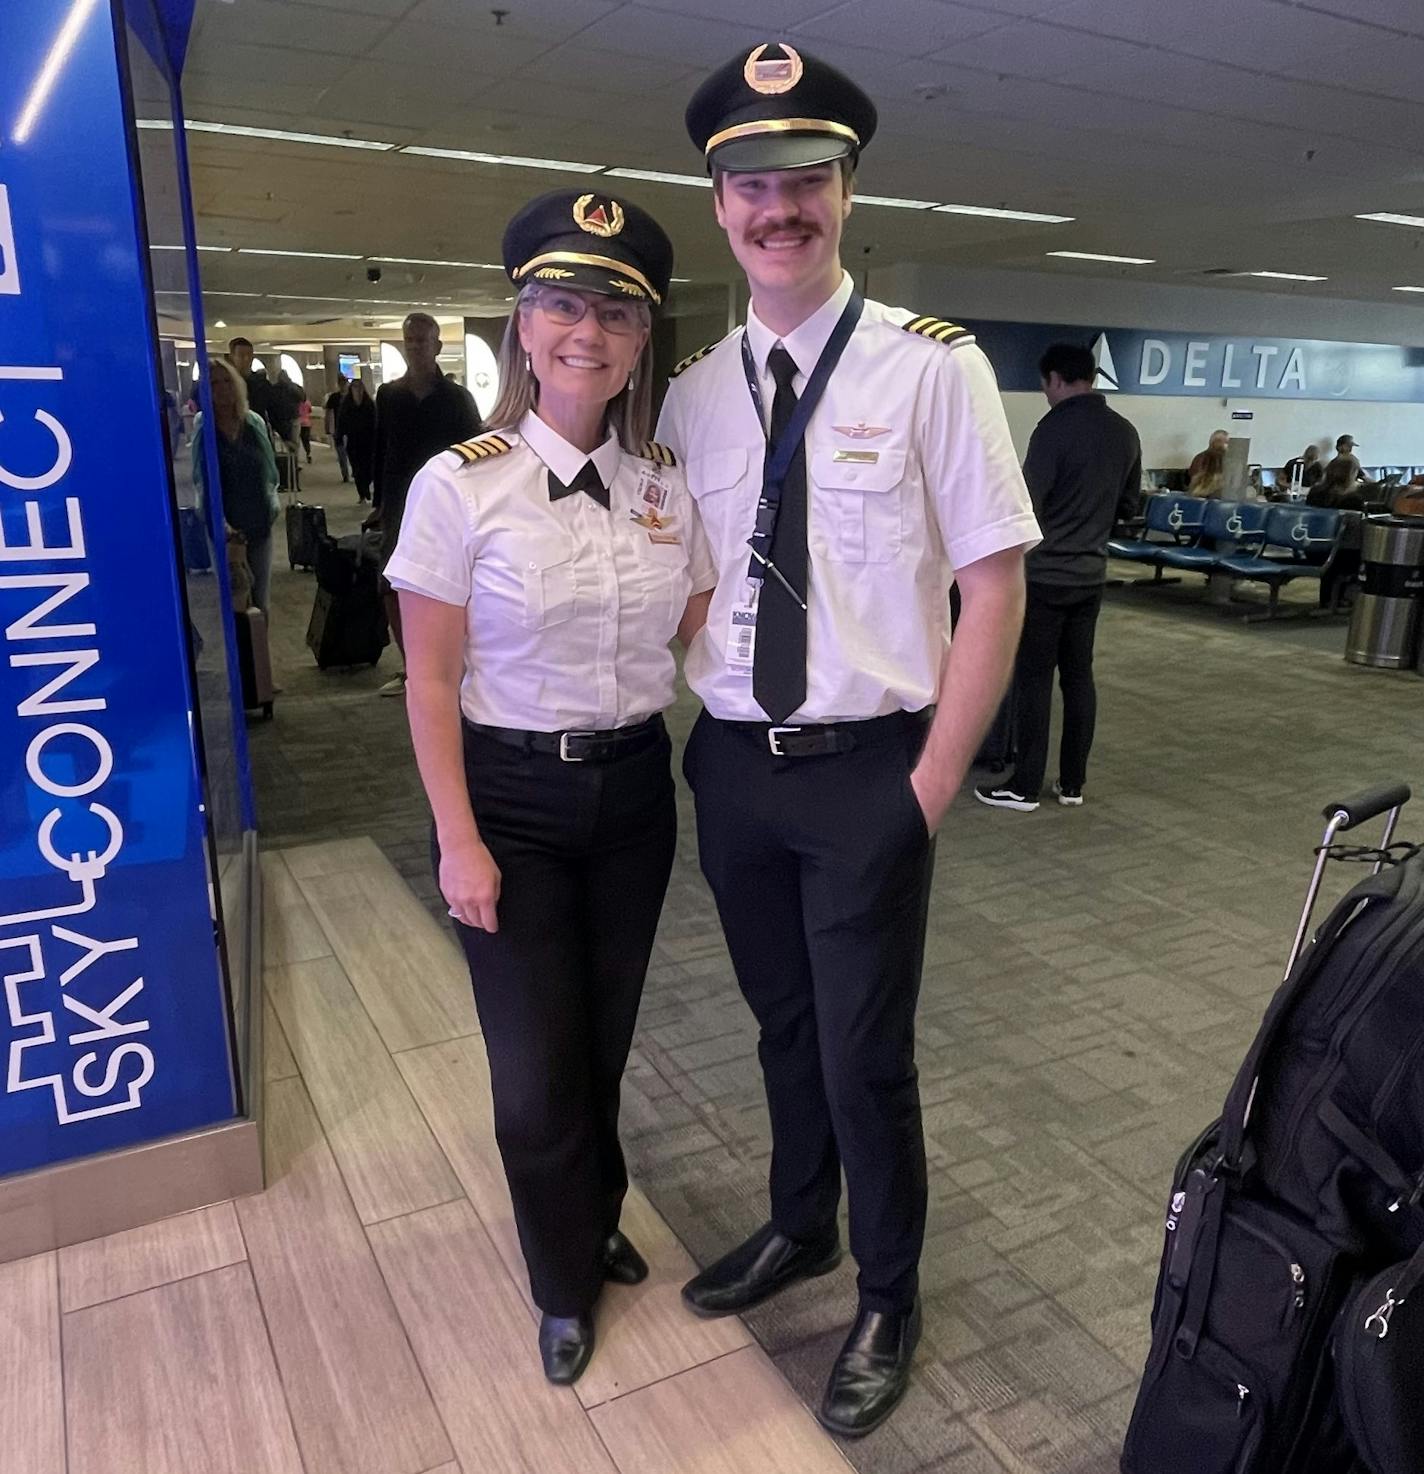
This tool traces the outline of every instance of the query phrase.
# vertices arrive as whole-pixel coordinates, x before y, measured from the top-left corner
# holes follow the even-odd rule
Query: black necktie
[[[607,510],[610,504],[609,494],[594,463],[589,459],[569,484],[565,485],[551,469],[547,471],[549,499],[552,503],[581,491],[585,492]]]
[[[782,723],[805,702],[807,614],[773,574],[763,579],[759,599],[753,673],[753,696],[773,723]],[[798,446],[784,479],[770,558],[804,603],[808,584],[807,497],[804,443]],[[768,355],[768,367],[777,385],[771,415],[770,445],[776,444],[791,418],[798,400],[791,384],[798,365],[779,343]]]

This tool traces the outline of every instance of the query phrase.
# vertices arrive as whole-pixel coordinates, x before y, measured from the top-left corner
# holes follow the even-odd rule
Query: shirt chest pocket
[[[688,468],[688,483],[697,501],[699,514],[708,537],[715,549],[725,548],[730,541],[743,540],[751,535],[760,485],[760,464],[755,469],[755,483],[748,486],[750,467],[748,450],[735,447],[704,455],[691,462]]]
[[[903,538],[903,507],[907,457],[904,450],[888,449],[878,450],[874,461],[845,458],[856,453],[829,447],[813,451],[810,464],[812,496],[809,536],[816,553],[846,563],[877,563],[889,561],[899,556]]]
[[[521,622],[528,629],[545,629],[565,622],[573,616],[577,591],[577,578],[572,546],[568,540],[532,542],[521,550],[520,568],[523,594]]]

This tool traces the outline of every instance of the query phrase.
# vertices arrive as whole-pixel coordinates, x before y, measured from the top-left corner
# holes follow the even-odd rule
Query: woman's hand
[[[497,908],[502,879],[500,870],[488,848],[479,839],[450,849],[442,847],[439,874],[439,885],[452,917],[465,925],[492,933],[498,930]]]

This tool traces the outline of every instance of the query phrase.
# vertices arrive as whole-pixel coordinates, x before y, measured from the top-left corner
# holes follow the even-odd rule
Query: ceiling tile
[[[392,13],[362,14],[359,6],[352,6],[353,13],[345,14],[318,4],[294,3],[290,0],[232,0],[232,4],[209,1],[198,8],[190,44],[205,50],[262,39],[298,49],[358,56],[392,29]]]
[[[892,25],[887,26],[881,11],[858,0],[848,0],[833,10],[793,27],[793,39],[825,40],[904,56],[908,50],[920,55],[953,45],[965,43],[1007,23],[1004,17],[939,0],[900,0]]]

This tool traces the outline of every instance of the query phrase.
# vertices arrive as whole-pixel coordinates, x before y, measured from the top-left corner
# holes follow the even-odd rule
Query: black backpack
[[[1333,1347],[1341,1312],[1364,1281],[1409,1257],[1424,1243],[1424,855],[1408,846],[1389,846],[1394,820],[1410,791],[1395,786],[1326,809],[1327,829],[1290,968],[1235,1079],[1221,1117],[1187,1150],[1173,1183],[1153,1316],[1153,1340],[1122,1458],[1123,1474],[1363,1474],[1366,1469],[1342,1415]],[[1375,858],[1375,872],[1337,904],[1305,952],[1298,951],[1325,863],[1328,858]],[[1347,851],[1333,842],[1338,834],[1388,809],[1392,813],[1381,852]]]

